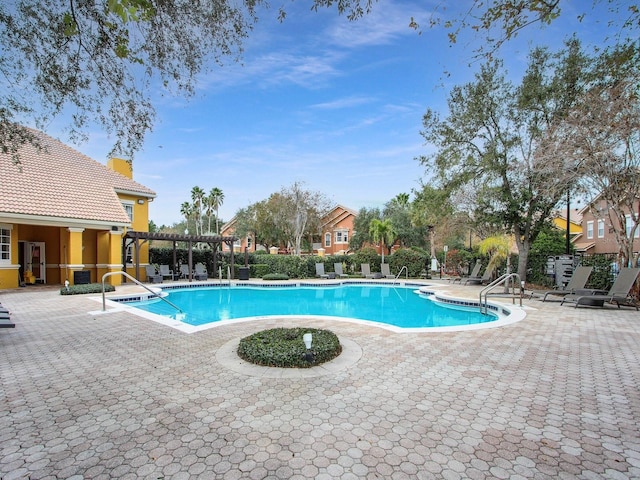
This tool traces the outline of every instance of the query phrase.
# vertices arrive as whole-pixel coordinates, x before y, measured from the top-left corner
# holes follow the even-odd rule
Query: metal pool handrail
[[[405,271],[406,278],[408,279],[408,269],[406,265],[402,267],[399,272],[395,278],[396,281],[399,278],[403,271]]]
[[[102,277],[102,293],[103,307],[103,311],[106,311],[105,285],[105,279],[110,276],[120,274],[131,280],[138,285],[144,288],[158,298],[164,301],[177,310],[181,313],[185,313],[181,309],[165,298],[159,295],[151,289],[127,273],[122,271],[117,271],[115,272],[111,272],[105,273]]]
[[[480,313],[484,314],[488,314],[488,298],[489,292],[498,286],[505,286],[505,291],[504,296],[512,298],[512,301],[515,305],[515,299],[520,298],[520,306],[522,306],[522,293],[520,277],[517,273],[511,273],[509,274],[505,274],[495,280],[480,291],[479,298],[479,303]],[[512,293],[508,293],[509,283],[511,283],[512,289]],[[516,282],[517,282],[519,293],[516,293]],[[484,303],[483,300],[483,295],[484,297]]]

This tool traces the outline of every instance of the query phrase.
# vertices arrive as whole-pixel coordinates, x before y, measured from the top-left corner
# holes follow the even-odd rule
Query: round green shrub
[[[257,365],[288,368],[307,368],[327,362],[338,356],[343,351],[338,338],[332,331],[307,328],[277,328],[258,332],[240,340],[237,353],[239,357],[246,361]],[[303,338],[304,333],[312,333],[311,359],[308,357]]]

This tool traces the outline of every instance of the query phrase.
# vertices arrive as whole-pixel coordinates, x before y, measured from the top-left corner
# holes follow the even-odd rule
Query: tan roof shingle
[[[43,152],[30,145],[25,145],[19,152],[21,164],[17,166],[12,163],[10,154],[0,154],[0,214],[17,214],[75,219],[110,223],[129,223],[129,219],[117,197],[116,190],[138,194],[142,197],[155,197],[155,192],[133,180],[124,176],[42,132],[34,131],[45,148]]]

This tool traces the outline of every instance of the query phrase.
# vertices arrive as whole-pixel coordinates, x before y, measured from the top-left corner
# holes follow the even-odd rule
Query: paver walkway
[[[535,307],[522,322],[501,328],[467,332],[402,334],[375,327],[332,321],[271,320],[230,325],[188,335],[124,312],[89,316],[100,304],[83,296],[61,297],[55,289],[26,289],[0,292],[0,302],[10,309],[17,328],[0,332],[0,476],[3,480],[72,478],[333,479],[640,478],[640,313],[630,309],[580,309],[527,299],[526,304]],[[328,328],[361,348],[361,355],[346,366],[324,375],[284,378],[262,377],[226,367],[215,356],[233,340],[278,324]],[[471,295],[478,291],[465,287],[449,287]]]

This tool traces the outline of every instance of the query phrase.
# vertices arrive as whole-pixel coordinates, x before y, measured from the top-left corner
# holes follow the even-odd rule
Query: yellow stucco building
[[[10,154],[0,153],[0,290],[36,283],[58,285],[79,283],[100,282],[104,273],[122,270],[131,253],[124,248],[122,238],[127,230],[148,231],[149,213],[148,204],[156,197],[154,191],[134,181],[130,162],[120,159],[111,159],[106,166],[86,156],[44,133],[34,131],[44,148],[39,150],[31,145],[25,145],[19,152],[19,164],[14,163]],[[140,252],[140,264],[148,263],[148,244]],[[115,275],[108,277],[111,284],[120,285],[122,276]],[[135,275],[132,265],[127,265],[128,272]]]

